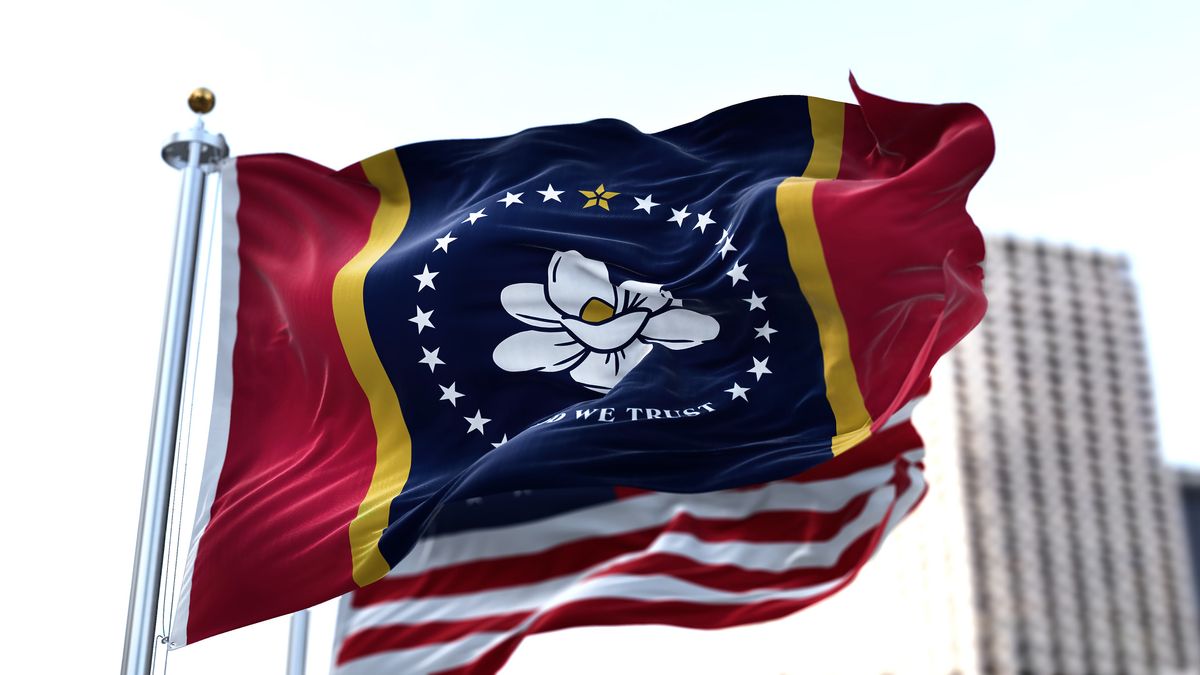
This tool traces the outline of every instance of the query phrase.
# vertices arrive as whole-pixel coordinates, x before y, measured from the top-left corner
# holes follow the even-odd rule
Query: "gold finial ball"
[[[194,112],[201,115],[211,112],[215,106],[215,94],[210,90],[203,87],[193,89],[188,98],[188,104],[190,109]]]

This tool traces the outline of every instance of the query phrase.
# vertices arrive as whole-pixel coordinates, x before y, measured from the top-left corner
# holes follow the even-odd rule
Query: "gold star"
[[[581,194],[588,198],[583,208],[587,208],[598,205],[606,211],[610,210],[608,200],[620,194],[616,192],[606,191],[605,186],[601,183],[594,191],[590,190],[579,190]]]

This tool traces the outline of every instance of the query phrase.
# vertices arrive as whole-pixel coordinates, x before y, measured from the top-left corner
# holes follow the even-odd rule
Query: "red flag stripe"
[[[526,611],[485,617],[470,621],[426,622],[414,625],[390,626],[364,630],[350,635],[343,643],[338,659],[343,662],[361,658],[378,653],[455,641],[476,633],[490,633],[515,630],[524,621],[533,615],[533,611]]]

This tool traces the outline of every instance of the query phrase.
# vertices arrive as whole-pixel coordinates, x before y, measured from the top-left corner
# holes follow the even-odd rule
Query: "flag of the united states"
[[[779,618],[829,596],[848,584],[894,526],[917,505],[924,494],[922,441],[908,421],[907,410],[863,444],[797,477],[753,487],[700,494],[672,494],[625,490],[610,491],[604,500],[537,517],[538,494],[522,494],[464,505],[457,524],[435,527],[387,577],[343,599],[338,621],[334,675],[376,675],[380,673],[490,673],[498,671],[526,635],[575,626],[654,623],[696,628],[718,628]],[[516,504],[525,504],[525,518],[502,516]]]

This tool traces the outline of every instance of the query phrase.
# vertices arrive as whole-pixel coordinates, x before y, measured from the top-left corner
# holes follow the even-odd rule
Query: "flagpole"
[[[211,111],[216,102],[211,91],[201,88],[189,95],[189,106],[197,115],[195,125],[189,130],[174,134],[162,148],[162,158],[171,166],[182,171],[182,186],[169,288],[160,347],[160,359],[143,487],[142,501],[128,611],[122,675],[150,675],[155,647],[155,622],[168,521],[168,511],[185,368],[186,350],[192,307],[197,244],[204,203],[206,175],[217,170],[221,160],[228,156],[228,148],[222,135],[206,132],[201,116]]]
[[[302,610],[291,614],[288,646],[287,675],[305,675],[306,667],[308,629],[310,614],[309,610]]]

